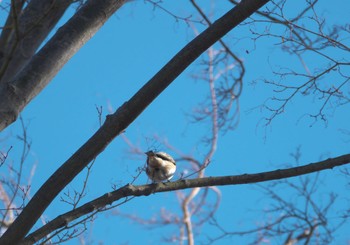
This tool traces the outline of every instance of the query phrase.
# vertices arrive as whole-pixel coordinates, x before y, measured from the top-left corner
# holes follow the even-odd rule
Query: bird
[[[159,152],[149,151],[144,153],[147,155],[147,162],[146,173],[151,180],[156,183],[158,182],[169,181],[173,176],[176,170],[176,163],[174,159],[168,154],[164,152]]]

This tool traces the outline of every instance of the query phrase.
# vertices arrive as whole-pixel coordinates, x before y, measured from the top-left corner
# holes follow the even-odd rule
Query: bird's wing
[[[170,161],[171,162],[175,164],[176,166],[175,160],[168,154],[164,152],[158,152],[154,154],[156,155],[156,156],[164,160]]]

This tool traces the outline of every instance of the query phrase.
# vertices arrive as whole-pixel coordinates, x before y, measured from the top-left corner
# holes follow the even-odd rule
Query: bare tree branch
[[[9,82],[29,61],[42,43],[60,19],[73,0],[49,1],[33,0],[28,2],[28,3],[23,10],[25,1],[21,0],[11,0],[11,6],[10,13],[4,27],[5,28],[0,37],[0,84]]]
[[[227,185],[234,185],[254,183],[283,179],[298,176],[329,169],[350,163],[350,154],[345,155],[306,165],[297,167],[253,174],[246,174],[234,176],[208,177],[193,179],[188,179],[179,180],[175,182],[154,184],[148,185],[134,186],[129,184],[115,191],[106,194],[71,211],[61,215],[49,222],[44,226],[27,236],[21,244],[33,244],[52,232],[67,225],[74,220],[82,216],[103,208],[107,205],[110,205],[114,202],[124,198],[142,196],[147,196],[151,194],[191,188],[205,187]]]
[[[8,157],[10,150],[11,152],[12,147],[13,146],[9,147],[9,149],[5,152],[0,151],[0,167],[3,165]]]
[[[287,0],[271,1],[274,8],[266,12],[261,11],[257,11],[255,16],[260,15],[264,19],[250,19],[247,24],[264,23],[272,28],[260,29],[251,28],[251,33],[255,36],[254,43],[259,39],[266,37],[275,39],[282,51],[289,55],[298,57],[305,72],[291,66],[281,67],[278,63],[279,71],[273,73],[280,79],[261,79],[267,84],[272,85],[275,94],[267,100],[262,108],[267,109],[269,115],[264,119],[267,126],[271,123],[273,119],[285,112],[288,105],[299,96],[311,98],[314,94],[315,101],[319,102],[319,109],[311,113],[307,112],[303,115],[308,115],[314,123],[320,119],[327,123],[327,116],[329,109],[337,108],[350,102],[347,90],[350,81],[349,71],[350,63],[345,55],[334,55],[338,52],[349,52],[350,48],[345,40],[349,40],[349,32],[346,24],[340,25],[332,25],[330,20],[326,17],[321,16],[314,8],[318,1],[314,0],[306,1],[299,6],[301,9],[295,13],[290,11],[285,5]],[[309,62],[310,57],[317,62]],[[237,1],[230,0],[231,3],[237,4]]]
[[[106,1],[90,0],[62,27],[58,31],[50,40],[36,55],[32,57],[28,65],[11,80],[0,83],[0,131],[16,120],[19,114],[32,99],[41,92],[68,60],[93,36],[112,14],[124,4],[126,0],[111,1],[105,0]]]

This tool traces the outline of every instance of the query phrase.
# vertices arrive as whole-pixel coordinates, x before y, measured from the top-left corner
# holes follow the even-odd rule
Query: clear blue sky
[[[109,106],[115,109],[127,100],[193,37],[193,32],[184,22],[176,22],[171,16],[160,10],[153,11],[151,6],[140,2],[127,4],[72,58],[42,93],[26,107],[22,115],[28,127],[28,134],[33,144],[25,167],[26,177],[33,164],[37,166],[31,189],[32,196],[42,183],[99,128],[96,106],[102,106],[105,117]],[[231,32],[226,40],[234,44],[233,49],[244,61],[247,68],[243,93],[240,99],[240,123],[234,131],[220,135],[218,147],[211,164],[206,171],[206,176],[232,175],[272,170],[294,162],[290,154],[300,145],[302,154],[301,165],[350,152],[350,138],[342,133],[342,129],[349,129],[349,105],[343,106],[334,111],[330,109],[327,113],[332,114],[327,125],[319,121],[311,127],[311,120],[301,115],[318,107],[310,99],[293,101],[282,115],[276,118],[270,126],[264,128],[260,122],[267,112],[252,109],[262,104],[272,93],[264,84],[253,85],[253,81],[266,77],[271,78],[273,68],[279,66],[288,67],[295,58],[281,52],[273,39],[266,38],[258,42],[256,48],[249,38],[248,26],[242,26]],[[156,99],[126,131],[125,135],[145,151],[153,147],[163,150],[167,148],[149,139],[155,134],[167,139],[173,146],[200,159],[206,151],[206,145],[200,140],[208,130],[208,124],[192,124],[186,115],[207,95],[206,83],[193,81],[190,75],[199,70],[197,62],[187,69],[160,97]],[[146,157],[136,157],[128,152],[128,146],[119,136],[97,159],[90,177],[85,202],[112,190],[112,185],[120,186],[130,182],[137,168],[144,165]],[[223,198],[216,217],[227,230],[242,230],[255,227],[263,218],[261,210],[267,209],[269,204],[259,189],[253,186],[231,186],[220,188]],[[162,237],[178,234],[177,226],[149,230],[125,218],[114,217],[110,211],[99,215],[86,235],[95,244],[157,244]],[[162,208],[179,213],[178,199],[174,193],[164,193],[135,199],[120,207],[121,212],[148,218],[154,216]],[[348,1],[338,1],[328,5],[326,1],[321,1],[319,5],[322,13],[334,24],[347,22],[350,5]],[[20,123],[16,122],[0,135],[8,140],[0,142],[1,150],[12,144],[11,159],[17,164],[17,156],[21,151],[21,145],[14,137],[21,132]],[[336,169],[322,174],[323,186],[319,198],[330,190],[345,190],[346,181]],[[57,198],[44,215],[45,219],[51,219],[70,208]],[[184,1],[167,6],[180,16],[188,16],[194,10]],[[215,236],[218,232],[209,225],[204,225],[197,237],[198,242],[206,242],[204,234]],[[252,236],[220,241],[216,244],[227,244],[230,240],[242,244],[252,240]],[[224,4],[215,8],[215,16],[219,16],[226,11],[228,5]],[[340,231],[337,242],[344,245],[350,238]],[[84,177],[83,173],[68,189],[78,189]],[[144,184],[148,180],[144,174],[137,180],[137,184]],[[310,67],[319,65],[318,61],[310,60]],[[297,4],[290,1],[290,9],[296,8]],[[77,239],[66,244],[78,244]],[[6,170],[1,169],[1,175],[6,175]],[[236,44],[236,38],[245,38]],[[342,230],[349,230],[349,223]]]

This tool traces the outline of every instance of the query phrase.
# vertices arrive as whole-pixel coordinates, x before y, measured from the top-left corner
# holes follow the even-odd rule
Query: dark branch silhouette
[[[67,225],[71,222],[80,217],[95,211],[102,210],[108,205],[110,205],[114,202],[128,197],[147,196],[153,194],[191,188],[230,185],[234,185],[256,183],[267,181],[283,179],[307,174],[337,167],[350,163],[350,154],[347,154],[334,158],[302,166],[253,174],[246,174],[234,176],[210,177],[206,177],[195,179],[183,179],[175,182],[136,186],[130,185],[129,184],[112,192],[106,194],[71,211],[61,215],[51,221],[41,228],[26,237],[22,244],[33,244],[52,232]]]

